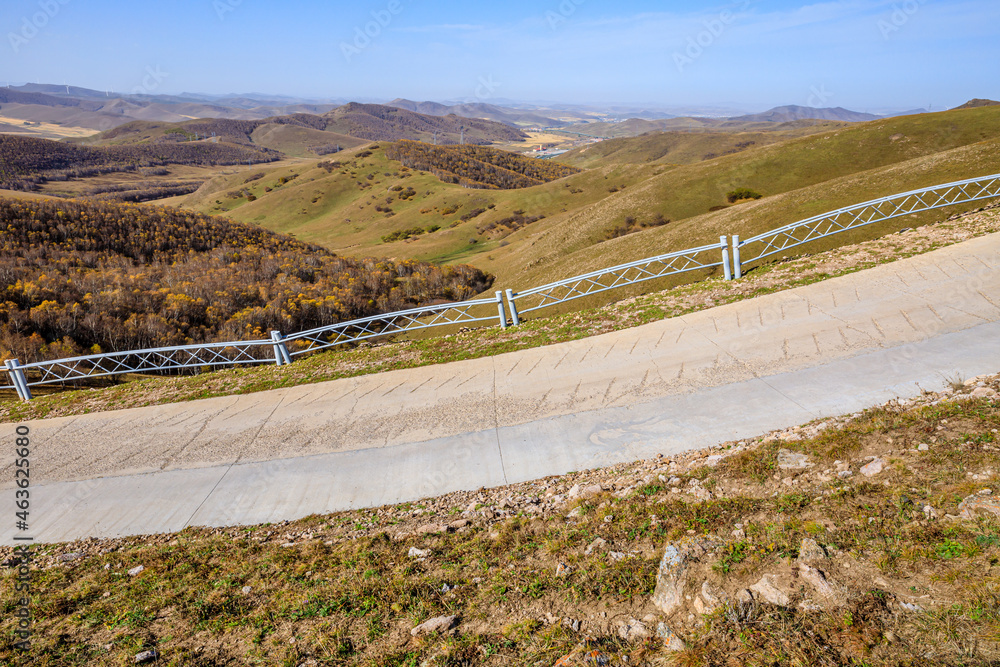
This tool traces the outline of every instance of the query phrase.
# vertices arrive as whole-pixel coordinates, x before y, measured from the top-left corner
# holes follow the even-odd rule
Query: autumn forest
[[[90,353],[214,341],[261,339],[273,328],[288,333],[431,302],[466,299],[490,287],[492,277],[469,266],[438,266],[421,262],[342,258],[324,249],[248,225],[176,209],[123,203],[0,199],[0,354],[26,362]]]

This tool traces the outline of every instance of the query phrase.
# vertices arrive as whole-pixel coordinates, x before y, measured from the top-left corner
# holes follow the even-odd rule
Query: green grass
[[[752,134],[741,132],[680,133],[633,138],[579,149],[601,156],[587,162],[587,171],[540,186],[511,191],[471,191],[418,172],[405,172],[378,149],[366,158],[353,158],[351,150],[339,155],[349,168],[328,173],[305,164],[295,170],[303,176],[293,184],[267,193],[254,190],[255,202],[228,201],[224,195],[240,184],[224,177],[188,199],[186,205],[204,212],[227,212],[242,221],[259,223],[346,254],[390,256],[436,261],[465,261],[490,272],[515,289],[542,284],[588,270],[650,256],[652,248],[664,252],[712,242],[723,234],[748,236],[804,217],[872,198],[929,185],[1000,171],[1000,107],[983,107],[846,125],[818,126]],[[942,218],[933,213],[836,237],[817,244],[820,250],[880,235],[897,223],[913,226]],[[516,231],[479,233],[484,226],[517,212],[545,218]],[[653,220],[660,214],[672,223],[608,241],[609,232],[633,218],[640,223]],[[440,224],[442,230],[406,241],[380,242],[395,231]],[[378,211],[395,186],[412,186],[419,194],[406,202],[392,201],[390,217]],[[760,201],[727,207],[727,192],[746,187],[765,195]],[[463,223],[462,214],[492,205],[488,212]],[[750,141],[755,142],[734,153],[724,154]],[[715,152],[719,158],[695,160]],[[819,127],[826,131],[798,136]]]

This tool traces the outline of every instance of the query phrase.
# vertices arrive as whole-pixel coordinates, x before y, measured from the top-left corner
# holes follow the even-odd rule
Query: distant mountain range
[[[104,131],[135,120],[180,122],[198,118],[222,118],[236,120],[251,120],[298,113],[321,114],[336,108],[337,104],[294,103],[290,104],[267,104],[278,100],[261,101],[244,98],[221,98],[215,102],[186,96],[144,95],[117,96],[109,91],[99,91],[74,87],[31,84],[19,87],[0,88],[0,120],[9,124],[16,121]],[[45,135],[27,128],[27,134]]]
[[[409,139],[430,143],[486,145],[497,142],[516,142],[526,139],[527,135],[515,127],[494,121],[455,116],[432,116],[385,105],[349,103],[320,115],[299,113],[261,119],[239,120],[220,118],[193,119],[178,123],[170,121],[132,121],[92,137],[77,141],[93,145],[162,144],[213,141],[255,146],[261,149],[278,151],[290,155],[322,155],[357,146],[370,141],[394,141]]]
[[[523,110],[511,108],[507,108],[485,103],[468,103],[452,105],[447,105],[429,101],[419,102],[399,98],[387,103],[387,106],[405,109],[410,111],[433,116],[443,116],[454,115],[467,118],[477,118],[491,120],[515,126],[561,127],[570,124],[572,120],[563,120],[532,110]]]
[[[788,105],[774,108],[762,113],[745,115],[730,118],[727,120],[747,122],[774,122],[778,123],[802,120],[827,120],[851,122],[862,122],[877,120],[881,116],[865,113],[861,113],[848,110],[841,107],[831,108],[819,108]]]
[[[707,127],[817,121],[862,122],[893,116],[925,113],[924,108],[884,115],[857,112],[842,108],[819,108],[791,105],[778,107],[759,113],[728,116],[698,113],[676,114],[650,108],[618,106],[600,107],[566,104],[527,104],[509,100],[445,103],[398,98],[384,105],[355,103],[340,99],[309,99],[255,93],[243,95],[208,95],[188,92],[177,95],[133,94],[126,95],[66,85],[30,84],[0,89],[0,132],[55,138],[86,135],[88,130],[105,131],[136,121],[183,123],[196,119],[252,120],[259,121],[295,115],[328,116],[323,130],[367,140],[370,136],[423,139],[460,140],[465,129],[477,144],[491,136],[500,137],[506,133],[476,123],[489,121],[520,130],[528,128],[563,129],[585,136],[633,136],[647,131],[697,129]],[[967,105],[996,104],[989,100],[971,100]],[[395,128],[407,127],[403,137],[397,137]],[[431,122],[425,118],[466,119]],[[384,109],[399,110],[394,116]],[[314,121],[307,126],[316,130]]]

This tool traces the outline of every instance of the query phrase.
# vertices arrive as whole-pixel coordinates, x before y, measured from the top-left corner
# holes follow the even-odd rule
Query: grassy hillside
[[[814,124],[807,127],[786,128],[767,132],[718,131],[692,131],[652,132],[636,137],[612,139],[576,148],[554,159],[559,162],[585,168],[612,162],[642,164],[655,162],[666,164],[688,164],[742,151],[752,147],[758,147],[839,128],[840,124]]]
[[[265,123],[257,127],[249,136],[255,145],[279,151],[290,156],[313,158],[340,150],[358,147],[368,142],[362,139],[324,130],[287,124]]]
[[[727,119],[700,117],[674,117],[665,119],[650,120],[634,118],[618,122],[593,122],[581,123],[559,128],[556,132],[607,138],[630,138],[654,132],[693,131],[763,132],[797,130],[807,133],[840,127],[846,127],[852,124],[844,121],[811,119],[790,120],[783,122],[760,120]]]
[[[270,162],[280,159],[281,155],[270,150],[228,142],[199,142],[180,144],[142,144],[123,146],[81,146],[48,140],[0,134],[0,186],[8,189],[33,190],[50,180],[59,181],[111,173],[136,172],[142,169],[167,165],[231,165],[249,161]]]
[[[260,180],[245,184],[235,176],[215,178],[187,200],[187,205],[204,212],[225,212],[242,221],[256,223],[350,254],[471,262],[497,276],[504,285],[527,287],[609,265],[716,240],[721,234],[746,236],[823,211],[913,188],[1000,171],[1000,106],[878,120],[772,143],[761,133],[655,135],[594,145],[588,150],[607,155],[587,161],[589,169],[552,182],[512,191],[472,191],[388,159],[382,145],[348,151],[336,157],[334,169],[304,164],[270,170],[262,166]],[[949,210],[885,224],[828,242],[838,244],[948,216]],[[748,187],[764,195],[760,200],[729,205],[727,192]],[[637,231],[609,241],[621,227]],[[707,160],[705,151],[730,152]]]
[[[431,172],[445,183],[454,183],[466,187],[482,189],[516,189],[538,185],[577,173],[578,169],[555,162],[539,160],[506,151],[486,147],[467,145],[452,145],[440,146],[411,141],[403,141],[388,145],[385,150],[386,156],[411,169],[426,170]]]
[[[478,253],[481,246],[495,247],[510,231],[563,211],[570,202],[575,206],[595,203],[609,194],[601,172],[584,172],[539,186],[515,190],[474,190],[444,182],[429,172],[411,169],[387,158],[383,145],[371,145],[311,163],[216,177],[187,199],[185,205],[206,213],[224,213],[242,221],[262,225],[347,254],[393,256],[453,262]],[[385,244],[382,237],[419,228],[426,232]],[[614,166],[608,170],[619,181],[633,178],[619,173],[625,171]],[[488,236],[479,229],[496,222]],[[248,176],[261,176],[247,182]]]

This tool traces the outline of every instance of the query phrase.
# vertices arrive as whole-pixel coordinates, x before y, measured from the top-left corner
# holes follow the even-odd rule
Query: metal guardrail
[[[343,344],[441,326],[492,321],[506,329],[507,321],[501,292],[497,291],[495,297],[422,307],[349,321],[294,334],[286,338],[277,331],[272,331],[270,340],[212,343],[107,353],[21,364],[17,359],[6,360],[5,367],[12,384],[0,388],[15,390],[22,400],[32,400],[30,387],[78,381],[124,374],[179,371],[183,369],[265,363],[290,364],[293,357]],[[253,353],[269,348],[272,354]]]
[[[292,357],[348,343],[361,341],[380,336],[391,335],[442,326],[490,321],[498,321],[501,327],[506,328],[507,322],[501,294],[498,290],[495,297],[416,308],[330,325],[291,335],[283,339],[284,343],[293,345]]]
[[[654,279],[701,269],[707,269],[722,266],[726,280],[732,279],[727,238],[723,235],[718,243],[665,254],[592,272],[561,281],[515,293],[508,289],[506,294],[514,325],[518,325],[522,314],[605,291]],[[517,310],[517,300],[523,300],[533,305]],[[707,260],[705,253],[715,252],[715,261]]]
[[[1000,196],[1000,174],[943,184],[897,194],[857,204],[795,222],[741,241],[736,234],[733,238],[734,271],[736,278],[740,278],[747,263],[758,260],[811,241],[904,215]],[[752,257],[743,260],[744,248],[758,244],[761,248],[755,249]]]
[[[281,355],[280,346],[274,339],[274,332],[271,340],[213,343],[108,353],[34,362],[22,365],[17,359],[6,360],[5,365],[13,384],[3,388],[14,389],[23,400],[31,400],[30,387],[78,381],[132,373],[167,372],[193,368],[225,366],[276,361],[280,364],[285,362]],[[273,348],[274,356],[267,358],[260,354],[253,353],[258,348]],[[29,382],[27,376],[29,372],[38,376]]]
[[[321,327],[283,337],[280,332],[272,331],[270,340],[212,343],[100,354],[22,364],[15,358],[3,362],[11,383],[0,388],[15,391],[22,400],[31,400],[31,387],[132,373],[169,372],[186,369],[260,363],[291,364],[293,357],[349,343],[443,326],[495,321],[504,329],[508,324],[502,291],[496,291],[495,297],[421,307]],[[507,288],[506,297],[514,326],[518,325],[522,314],[616,288],[701,269],[710,269],[721,266],[726,280],[740,277],[746,264],[817,239],[903,215],[1000,196],[1000,173],[893,195],[808,218],[741,241],[735,234],[732,238],[733,262],[730,266],[729,244],[723,235],[718,243],[669,253],[592,272],[516,293]],[[751,259],[741,260],[741,249],[759,243],[762,247]],[[718,261],[707,257],[707,253],[720,253]],[[518,312],[517,300],[529,304]],[[271,347],[270,355],[257,352]]]

